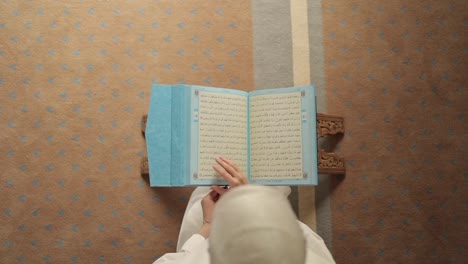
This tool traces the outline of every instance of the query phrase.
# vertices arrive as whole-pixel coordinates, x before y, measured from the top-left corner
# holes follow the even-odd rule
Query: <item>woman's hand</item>
[[[248,184],[248,180],[247,178],[234,162],[231,161],[221,157],[215,159],[218,164],[213,166],[214,170],[222,176],[228,183],[231,187],[236,187],[242,185]],[[218,186],[217,186],[216,190],[220,195],[224,194],[227,190],[224,189]]]
[[[215,190],[213,190],[205,196],[204,197],[201,202],[203,214],[203,224],[200,230],[199,229],[199,234],[205,237],[206,238],[208,238],[210,233],[211,228],[211,224],[213,216],[213,212],[215,207],[215,203],[216,203],[220,196]]]
[[[203,198],[201,202],[203,213],[203,224],[198,233],[206,238],[210,236],[211,224],[214,210],[216,203],[220,197],[229,190],[218,186],[214,185],[210,187],[212,191]],[[215,160],[220,165],[214,165],[213,167],[228,183],[232,187],[236,187],[240,185],[248,184],[247,178],[235,164],[231,161],[224,158],[216,158]]]
[[[215,208],[215,204],[219,198],[221,196],[215,191],[213,190],[205,196],[204,197],[201,202],[202,207],[203,211],[203,217],[204,223],[211,223],[214,209]]]

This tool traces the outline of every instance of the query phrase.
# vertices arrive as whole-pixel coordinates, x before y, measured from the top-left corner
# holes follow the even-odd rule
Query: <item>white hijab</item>
[[[268,187],[249,185],[234,188],[225,194],[218,202],[215,209],[209,243],[209,251],[212,264],[304,264],[306,255],[305,240],[294,213],[287,198],[277,191]]]

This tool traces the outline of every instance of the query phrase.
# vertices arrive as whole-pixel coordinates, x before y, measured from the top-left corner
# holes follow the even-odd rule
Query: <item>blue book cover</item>
[[[177,186],[222,185],[227,183],[211,168],[216,164],[215,157],[224,157],[235,162],[244,172],[252,184],[267,185],[317,185],[317,149],[315,88],[311,86],[259,90],[248,93],[239,90],[189,85],[154,85],[152,89],[146,131],[146,136],[151,186]]]

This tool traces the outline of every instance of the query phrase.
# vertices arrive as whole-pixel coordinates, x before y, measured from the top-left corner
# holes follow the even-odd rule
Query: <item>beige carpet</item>
[[[167,252],[174,251],[180,222],[191,188],[175,189],[151,188],[139,172],[139,164],[146,151],[140,128],[140,119],[147,111],[151,83],[185,83],[250,90],[312,83],[317,85],[319,111],[342,115],[346,120],[346,134],[336,148],[347,158],[347,175],[343,178],[321,176],[321,186],[298,192],[301,218],[322,235],[338,263],[462,263],[466,258],[467,230],[463,222],[467,218],[466,195],[467,180],[466,79],[466,8],[461,1],[285,1],[110,1],[46,2],[9,0],[0,2],[0,237],[0,263],[148,263]]]

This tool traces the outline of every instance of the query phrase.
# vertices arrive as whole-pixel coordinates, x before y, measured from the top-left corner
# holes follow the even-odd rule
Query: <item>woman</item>
[[[173,264],[186,263],[203,264],[208,263],[219,264],[282,264],[327,263],[335,263],[329,251],[320,237],[305,225],[297,220],[287,198],[290,192],[290,187],[272,187],[248,185],[248,181],[244,174],[233,162],[223,158],[216,158],[217,165],[213,166],[214,170],[222,176],[230,185],[230,190],[217,186],[199,187],[193,192],[187,207],[182,224],[177,247],[177,253],[167,253],[152,264]]]

